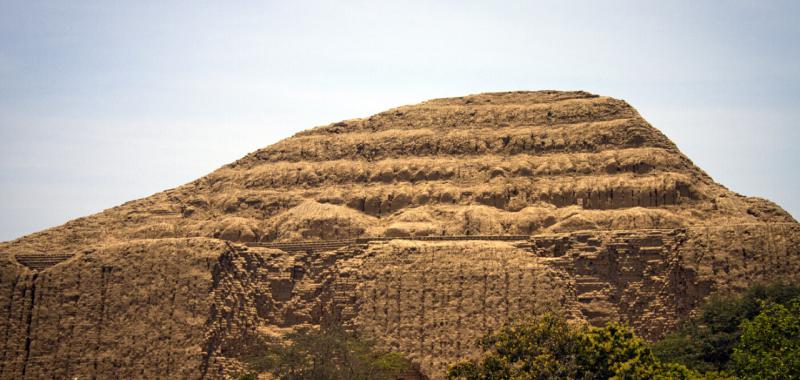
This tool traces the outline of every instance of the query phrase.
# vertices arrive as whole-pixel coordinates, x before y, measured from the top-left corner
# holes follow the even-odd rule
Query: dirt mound
[[[437,100],[397,108],[363,119],[345,121],[309,130],[253,153],[194,182],[84,218],[0,246],[3,251],[48,251],[80,248],[134,238],[205,236],[237,241],[270,241],[347,238],[365,234],[441,233],[455,235],[473,233],[537,233],[551,230],[558,223],[558,230],[639,228],[781,221],[794,221],[787,213],[768,201],[740,196],[715,183],[624,101],[580,92],[546,91],[485,94]],[[484,205],[506,213],[518,213],[529,207],[541,208],[544,222],[523,227],[476,227],[460,209],[477,205]],[[421,206],[431,215],[425,226],[398,225],[395,217]],[[324,208],[336,217],[313,221],[300,221],[316,213],[311,204],[336,205],[339,209]],[[524,212],[503,218],[521,220],[527,218]],[[628,211],[635,208],[640,216],[635,218]]]
[[[250,154],[196,181],[0,245],[0,303],[7,312],[0,329],[6,335],[0,378],[47,377],[220,377],[238,367],[237,346],[257,331],[284,331],[298,325],[335,321],[375,334],[385,345],[409,353],[431,377],[440,377],[447,362],[473,354],[463,343],[518,316],[554,307],[577,319],[598,323],[616,318],[630,324],[647,337],[662,335],[711,292],[738,289],[754,281],[787,277],[796,279],[800,271],[798,223],[771,201],[739,195],[718,184],[682,154],[672,142],[623,101],[582,92],[537,91],[483,94],[436,100],[395,108],[372,116],[313,128]]]

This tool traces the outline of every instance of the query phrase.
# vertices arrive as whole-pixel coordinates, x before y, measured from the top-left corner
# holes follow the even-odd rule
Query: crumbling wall
[[[258,334],[279,336],[299,326],[339,323],[361,330],[388,348],[405,352],[431,377],[440,379],[449,363],[477,354],[474,339],[516,319],[550,310],[597,325],[615,319],[632,325],[643,337],[657,338],[672,328],[711,293],[740,290],[755,282],[782,279],[797,281],[800,273],[800,225],[787,223],[644,230],[571,232],[531,236],[484,236],[357,239],[352,241],[276,243],[255,247],[234,246],[219,240],[205,238],[144,240],[79,252],[69,259],[36,272],[17,263],[11,255],[0,256],[0,335],[3,340],[0,378],[222,378],[242,368],[237,359],[250,338]]]
[[[741,291],[754,283],[781,280],[798,280],[800,271],[800,225],[793,223],[776,223],[665,229],[620,231],[592,231],[536,236],[531,238],[534,253],[541,256],[552,257],[553,264],[569,273],[574,288],[576,312],[594,324],[601,324],[610,320],[620,320],[633,326],[639,334],[652,339],[658,338],[671,329],[711,293]]]
[[[800,223],[771,223],[766,224],[732,225],[697,227],[687,229],[687,237],[686,242],[679,251],[680,257],[686,270],[696,273],[698,281],[704,281],[713,283],[712,291],[728,292],[741,290],[757,282],[782,280],[797,281],[800,277]]]
[[[209,378],[218,378],[242,369],[241,356],[248,353],[250,340],[259,334],[277,337],[301,325],[310,326],[342,321],[341,309],[352,302],[349,298],[335,300],[340,263],[364,252],[355,244],[336,251],[344,246],[340,243],[285,243],[275,245],[284,249],[261,247],[236,247],[223,253],[219,258],[219,266],[215,268],[213,285],[210,295],[212,304],[206,327],[205,351],[209,360],[203,363],[200,373]],[[319,251],[325,247],[328,251]]]
[[[478,241],[428,242],[424,241],[392,241],[370,247],[369,254],[361,260],[341,264],[342,270],[351,272],[346,283],[352,284],[355,297],[353,324],[371,336],[380,339],[387,347],[407,353],[411,359],[419,363],[426,374],[443,374],[447,365],[455,360],[475,353],[474,339],[517,318],[560,307],[572,297],[564,286],[568,280],[565,273],[541,262],[537,257],[514,246],[512,242]],[[349,290],[345,285],[340,290]]]
[[[16,264],[10,256],[6,255],[0,258],[0,305],[2,305],[0,320],[0,337],[3,349],[2,357],[0,361],[0,375],[4,378],[14,378],[11,374],[15,371],[21,373],[27,359],[30,342],[27,338],[30,324],[29,319],[31,315],[33,274]]]
[[[4,339],[0,379],[45,378],[197,378],[204,356],[205,326],[211,304],[208,293],[212,285],[212,273],[220,253],[227,249],[223,242],[209,239],[167,239],[134,242],[81,252],[71,259],[40,272],[33,272],[14,263],[9,256],[3,257],[0,269],[0,313],[0,338]]]
[[[711,293],[741,290],[756,282],[783,279],[797,281],[800,273],[800,226],[793,224],[756,224],[722,227],[619,231],[594,231],[532,236],[529,242],[396,240],[387,242],[372,242],[363,255],[341,262],[334,295],[342,316],[390,348],[405,352],[422,366],[423,371],[434,378],[443,375],[447,364],[476,353],[474,343],[476,338],[521,316],[537,314],[546,309],[555,309],[571,318],[599,325],[614,319],[629,324],[645,337],[655,339],[672,329]]]

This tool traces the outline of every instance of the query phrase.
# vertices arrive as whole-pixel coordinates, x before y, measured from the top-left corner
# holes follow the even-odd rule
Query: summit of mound
[[[685,156],[666,136],[649,124],[625,101],[583,92],[538,91],[491,93],[433,100],[392,109],[366,118],[349,120],[307,130],[248,155],[190,183],[0,245],[2,252],[64,252],[136,239],[154,239],[170,237],[210,237],[236,241],[338,240],[367,236],[407,236],[489,234],[528,234],[582,230],[607,230],[794,221],[791,216],[769,201],[739,195],[716,183]]]

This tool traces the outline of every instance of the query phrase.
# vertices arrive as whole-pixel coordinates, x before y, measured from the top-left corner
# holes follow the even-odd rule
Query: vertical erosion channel
[[[26,317],[26,331],[24,347],[24,358],[22,372],[22,379],[26,376],[30,354],[32,327],[33,315],[35,303],[36,291],[36,281],[38,276],[38,272],[34,271],[31,280],[30,301]]]

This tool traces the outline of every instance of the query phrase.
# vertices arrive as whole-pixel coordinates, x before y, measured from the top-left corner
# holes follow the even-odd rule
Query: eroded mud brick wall
[[[36,274],[3,258],[0,300],[0,337],[3,341],[0,379],[71,378],[197,378],[204,359],[205,330],[211,302],[208,296],[218,256],[226,249],[223,242],[210,239],[172,239],[129,243],[77,254],[74,258]]]
[[[369,247],[370,254],[361,261],[342,264],[344,270],[351,266],[357,266],[349,280],[357,297],[354,324],[393,349],[409,353],[411,358],[420,363],[424,371],[430,373],[442,372],[453,359],[463,357],[475,351],[473,340],[479,336],[520,316],[536,313],[561,304],[569,297],[565,292],[568,279],[564,273],[539,262],[536,257],[516,247],[512,243],[487,241],[455,242],[429,242],[394,241]]]
[[[363,246],[358,244],[344,247],[340,244],[335,244],[340,250],[318,251],[320,244],[298,244],[291,244],[291,250],[284,251],[273,248],[243,247],[227,251],[219,257],[219,268],[214,274],[214,284],[210,295],[212,302],[207,326],[205,351],[209,353],[209,360],[199,372],[207,378],[217,378],[241,368],[241,363],[237,361],[248,347],[250,340],[257,334],[279,337],[293,328],[303,325],[308,326],[331,322],[342,322],[352,316],[343,316],[343,310],[351,309],[355,301],[352,293],[337,280],[341,276],[347,277],[347,268],[354,267],[340,264],[364,255]]]
[[[641,335],[654,339],[670,329],[711,292],[740,290],[755,282],[783,278],[797,281],[800,270],[800,235],[797,224],[762,224],[678,229],[579,232],[542,235],[512,241],[410,240],[361,241],[322,252],[314,245],[293,244],[289,252],[272,248],[238,248],[213,239],[167,239],[133,242],[78,253],[73,258],[35,274],[6,255],[0,258],[0,334],[3,344],[0,378],[140,377],[219,378],[241,366],[235,361],[240,347],[257,332],[278,336],[294,327],[337,321],[364,331],[387,347],[408,353],[430,377],[440,378],[447,364],[475,354],[474,339],[519,317],[555,308],[573,318],[597,324],[614,319],[633,325]]]
[[[671,327],[677,317],[671,273],[675,270],[675,249],[685,237],[681,230],[655,230],[635,232],[560,234],[533,237],[529,242],[463,241],[426,242],[401,240],[371,244],[364,257],[340,263],[340,271],[348,273],[337,278],[339,299],[355,293],[352,309],[344,308],[346,316],[353,315],[353,325],[379,339],[388,347],[405,352],[422,366],[423,371],[434,378],[440,378],[449,363],[478,354],[474,343],[477,338],[510,322],[548,310],[564,313],[569,317],[599,324],[609,320],[620,320],[630,323],[647,336],[658,334]]]
[[[685,269],[695,273],[699,281],[711,282],[715,284],[715,290],[732,291],[743,289],[754,283],[769,280],[785,280],[796,281],[800,280],[800,223],[775,223],[767,224],[697,227],[687,229],[686,243],[681,246],[679,250],[681,260]]]
[[[435,377],[442,374],[447,363],[476,353],[473,344],[476,338],[522,315],[535,314],[547,309],[557,308],[572,318],[582,319],[597,325],[610,320],[619,320],[631,325],[644,336],[654,340],[670,330],[711,292],[741,290],[755,282],[780,279],[797,280],[800,258],[796,224],[764,224],[708,228],[573,233],[534,236],[528,244],[508,242],[441,242],[397,241],[371,244],[364,256],[341,262],[334,298],[345,301],[338,305],[344,317],[352,316],[354,325],[377,337],[388,347],[403,351],[421,364],[424,371]],[[355,294],[354,302],[347,304],[350,294]]]
[[[634,326],[640,334],[652,337],[671,327],[678,316],[672,284],[674,271],[678,270],[679,264],[676,260],[676,249],[686,239],[683,230],[640,230],[632,231],[591,232],[542,235],[532,238],[532,254],[543,257],[550,264],[568,273],[570,286],[573,290],[574,297],[569,304],[572,314],[597,325],[613,320],[619,320]]]

